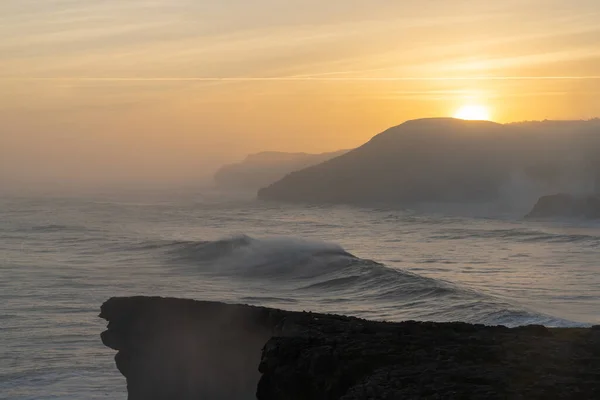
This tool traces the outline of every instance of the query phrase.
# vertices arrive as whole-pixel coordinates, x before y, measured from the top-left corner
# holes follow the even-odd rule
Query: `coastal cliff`
[[[128,298],[111,298],[102,305],[100,316],[108,321],[108,329],[101,334],[102,342],[107,346],[118,351],[115,359],[118,370],[127,378],[128,400],[252,399],[260,376],[258,369],[262,347],[274,333],[274,328],[283,317],[281,312],[264,308],[180,299],[149,297],[132,297]]]
[[[399,323],[377,322],[342,316],[286,311],[260,307],[157,297],[111,298],[102,305],[100,316],[109,322],[107,330],[102,333],[103,344],[118,351],[115,358],[118,369],[126,378],[130,400],[239,399],[279,400],[330,399],[446,399],[459,398],[482,399],[581,399],[600,398],[600,328],[549,329],[541,326],[512,328],[454,323],[403,322]]]
[[[558,217],[569,218],[600,219],[600,196],[592,194],[586,195],[573,195],[562,193],[560,194],[550,195],[541,197],[530,212],[524,217],[527,219],[535,219],[554,218]]]
[[[485,121],[467,121],[448,118],[429,118],[409,121],[380,133],[358,148],[317,165],[293,172],[258,191],[258,198],[264,200],[309,203],[389,204],[410,206],[424,203],[513,202],[524,197],[527,204],[545,193],[593,191],[600,183],[600,123],[596,121],[578,121],[501,124]]]

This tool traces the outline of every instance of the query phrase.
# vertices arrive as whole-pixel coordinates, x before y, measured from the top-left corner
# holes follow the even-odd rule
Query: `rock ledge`
[[[376,322],[341,316],[287,311],[251,306],[158,297],[111,298],[102,305],[100,317],[109,321],[108,329],[102,333],[103,344],[117,351],[116,366],[126,378],[130,400],[195,399],[323,400],[392,399],[585,399],[600,398],[600,330],[579,328],[555,329],[533,326],[510,329],[502,326],[492,327],[462,323],[403,322],[399,323]]]

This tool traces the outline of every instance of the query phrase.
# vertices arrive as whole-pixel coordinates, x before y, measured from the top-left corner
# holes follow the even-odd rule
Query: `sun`
[[[470,120],[490,120],[490,114],[489,110],[486,106],[474,104],[468,105],[463,105],[455,112],[454,117],[459,119]]]

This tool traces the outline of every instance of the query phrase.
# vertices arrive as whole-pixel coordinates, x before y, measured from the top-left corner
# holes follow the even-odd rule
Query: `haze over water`
[[[510,0],[499,2],[456,0],[424,2],[317,0],[274,1],[144,0],[3,0],[0,5],[0,177],[3,187],[83,187],[191,183],[208,177],[222,164],[264,150],[323,152],[356,147],[386,128],[414,118],[462,115],[458,110],[469,105],[485,106],[491,119],[500,122],[549,119],[583,119],[600,116],[600,27],[600,4],[595,0]]]

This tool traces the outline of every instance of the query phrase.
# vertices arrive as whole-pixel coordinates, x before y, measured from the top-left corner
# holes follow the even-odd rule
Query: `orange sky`
[[[360,145],[379,131],[409,119],[434,116],[450,116],[464,103],[488,105],[493,119],[500,122],[533,119],[576,119],[600,116],[600,4],[595,0],[507,0],[500,2],[453,0],[396,1],[296,0],[2,0],[0,8],[0,180],[13,183],[167,181],[197,179],[212,172],[217,165],[241,158],[247,153],[264,150],[321,152]]]

